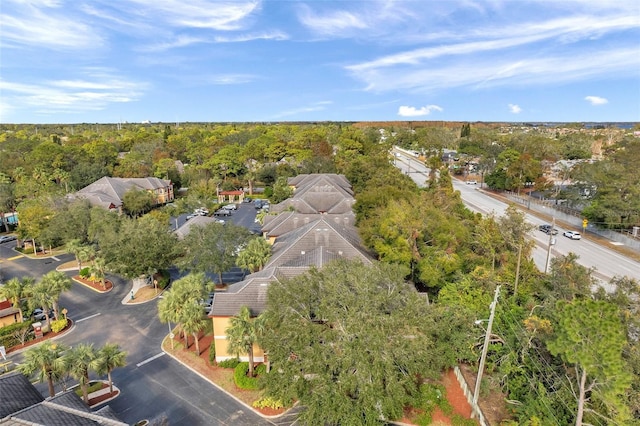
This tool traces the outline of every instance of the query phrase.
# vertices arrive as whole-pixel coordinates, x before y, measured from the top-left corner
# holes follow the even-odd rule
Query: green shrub
[[[56,333],[61,331],[66,327],[67,323],[67,319],[63,318],[61,319],[52,321],[51,324],[51,330]]]
[[[157,287],[160,289],[164,289],[169,285],[170,279],[170,274],[168,270],[161,270],[158,277],[158,275],[155,276],[154,279],[157,279]]]
[[[478,424],[476,420],[472,419],[467,419],[460,415],[460,414],[456,414],[452,416],[451,421],[452,426],[474,426]]]
[[[91,275],[90,268],[88,267],[84,267],[86,268],[82,268],[79,272],[79,276],[84,279],[88,279]]]
[[[24,337],[26,342],[34,338],[30,321],[11,324],[0,328],[0,346],[5,346],[6,349],[22,344],[21,337]]]
[[[215,349],[215,339],[213,339],[210,345],[209,352],[209,361],[210,365],[214,365],[215,363],[215,358],[216,354]]]
[[[268,397],[263,397],[253,403],[252,406],[255,408],[263,408],[280,409],[285,407],[281,400],[270,397],[266,396]]]
[[[236,368],[237,366],[240,362],[238,358],[230,358],[219,363],[218,366],[224,368]]]
[[[251,377],[247,376],[249,368],[248,362],[241,362],[235,367],[234,372],[234,381],[237,386],[242,389],[252,390],[256,390],[259,388],[258,377]],[[266,372],[266,367],[263,363],[255,368],[254,373],[258,376]]]

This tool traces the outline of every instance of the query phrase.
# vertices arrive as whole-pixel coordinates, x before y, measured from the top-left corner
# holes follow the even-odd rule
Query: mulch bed
[[[18,345],[7,349],[6,353],[11,353],[15,351],[29,347],[63,334],[67,332],[73,325],[73,321],[71,319],[67,319],[67,324],[64,329],[56,333],[57,332],[50,331],[43,335],[43,337],[33,339],[27,342],[23,345]]]
[[[90,398],[89,399],[89,405],[92,406],[96,405],[111,398],[119,395],[119,390],[114,389],[113,393],[107,393],[96,397]],[[103,382],[102,387],[102,389],[109,388],[109,384]]]
[[[113,289],[113,283],[109,280],[105,278],[105,288],[100,281],[94,281],[83,278],[78,275],[73,276],[74,281],[75,280],[86,286],[90,287],[100,292],[107,292]]]

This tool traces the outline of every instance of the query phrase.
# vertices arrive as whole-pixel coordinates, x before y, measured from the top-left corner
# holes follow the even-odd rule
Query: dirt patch
[[[511,420],[511,416],[505,401],[506,401],[506,397],[501,391],[492,390],[488,395],[484,395],[481,391],[478,403],[482,412],[486,419],[488,424],[500,424],[504,421]],[[464,364],[460,366],[461,372],[470,389],[474,390],[477,374],[469,365]],[[486,378],[486,371],[484,376]]]
[[[146,286],[138,289],[134,295],[134,299],[127,300],[126,304],[134,304],[143,302],[151,300],[159,296],[162,292],[162,290],[158,288],[157,289],[152,286]]]

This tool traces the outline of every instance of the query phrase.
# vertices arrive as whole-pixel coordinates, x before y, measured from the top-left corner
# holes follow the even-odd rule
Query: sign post
[[[582,222],[583,233],[586,229],[588,224],[588,219],[584,218]]]

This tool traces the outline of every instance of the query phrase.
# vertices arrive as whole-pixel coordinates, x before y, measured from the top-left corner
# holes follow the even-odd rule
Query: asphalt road
[[[108,276],[114,283],[114,290],[105,294],[101,294],[74,282],[72,290],[61,295],[60,308],[67,308],[69,317],[75,321],[73,330],[56,340],[70,347],[84,342],[100,347],[106,343],[116,343],[127,352],[127,366],[114,370],[112,375],[115,385],[121,390],[121,396],[107,403],[123,421],[133,424],[142,419],[166,417],[170,424],[209,425],[289,425],[295,422],[295,417],[285,417],[273,422],[266,420],[169,356],[161,352],[161,342],[168,332],[168,325],[160,323],[157,314],[157,300],[135,305],[121,304],[131,290],[131,283],[118,277]],[[23,257],[11,249],[16,243],[2,243],[0,247],[0,266],[5,279],[29,276],[37,279],[60,264],[73,259],[72,255],[36,260]],[[256,211],[251,204],[247,203],[233,214],[233,221],[239,224],[253,226]],[[21,362],[23,354],[9,354],[10,359],[17,363]],[[46,384],[35,384],[44,396],[48,394]]]
[[[565,230],[574,229],[557,226],[559,233],[555,238],[556,244],[552,246],[550,253],[551,258],[560,255],[566,255],[572,252],[579,256],[578,262],[587,268],[595,268],[594,276],[600,280],[603,287],[609,291],[613,288],[607,283],[615,276],[626,276],[640,281],[640,263],[620,254],[586,238],[579,240],[571,240],[561,235]],[[478,185],[468,185],[457,179],[453,179],[454,189],[460,192],[462,200],[469,209],[486,215],[492,213],[499,217],[504,214],[508,204],[490,196],[480,189]],[[414,158],[410,159],[401,153],[397,153],[395,162],[396,166],[409,175],[419,186],[424,186],[428,172],[428,168]],[[549,236],[539,231],[533,231],[532,236],[536,243],[532,258],[540,270],[545,270],[549,241]],[[526,214],[527,221],[537,226],[547,222],[532,214]]]

